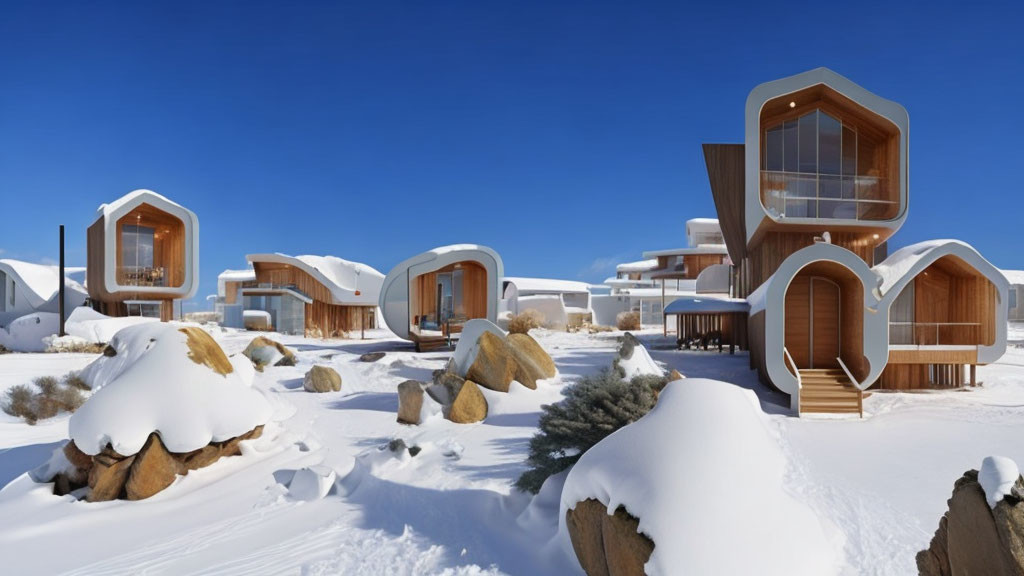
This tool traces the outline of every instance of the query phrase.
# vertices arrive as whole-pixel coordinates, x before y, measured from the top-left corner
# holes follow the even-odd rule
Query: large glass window
[[[152,268],[154,263],[154,241],[155,229],[150,227],[131,225],[124,225],[122,232],[122,262],[124,266],[140,268]]]

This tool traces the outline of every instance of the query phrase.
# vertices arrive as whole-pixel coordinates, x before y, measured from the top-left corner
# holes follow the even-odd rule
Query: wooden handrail
[[[797,414],[800,415],[800,401],[799,397],[802,386],[802,379],[799,370],[787,348],[783,346],[784,358],[791,366],[797,383]]]
[[[863,391],[859,387],[856,380],[841,358],[837,357],[836,360],[848,378],[855,389],[858,393],[858,408],[861,419],[863,417]]]

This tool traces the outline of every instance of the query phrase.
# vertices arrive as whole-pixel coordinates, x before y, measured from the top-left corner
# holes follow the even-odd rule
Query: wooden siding
[[[741,262],[746,255],[747,234],[745,218],[745,148],[743,144],[704,144],[703,149],[710,185],[720,225],[729,255],[734,263]]]
[[[889,349],[888,365],[903,364],[977,364],[977,348],[963,349],[939,349],[924,347],[917,349]]]
[[[915,318],[919,344],[935,344],[934,327],[928,327],[928,323],[952,323],[952,326],[940,326],[938,330],[939,345],[991,345],[995,343],[996,329],[996,309],[998,294],[994,285],[986,278],[956,256],[945,256],[932,264],[914,278]],[[962,324],[977,324],[977,326],[966,326]]]
[[[819,228],[817,232],[768,232],[762,237],[761,241],[749,248],[750,272],[750,286],[755,290],[775,272],[784,260],[797,251],[814,244],[814,236],[820,236],[822,230]],[[852,251],[870,266],[874,266],[873,255],[876,242],[869,233],[831,232],[832,243]]]
[[[839,285],[821,277],[812,277],[810,283],[811,287],[812,313],[812,367],[817,369],[838,367],[837,359],[840,354],[840,290]]]
[[[267,262],[254,262],[253,267],[255,272],[257,284],[269,284],[277,286],[293,285],[300,291],[314,300],[334,305],[334,298],[329,289],[319,281],[301,269],[285,263]]]
[[[709,254],[699,254],[695,255],[685,255],[684,260],[686,271],[685,279],[696,279],[703,270],[711,266],[723,263],[725,260],[725,255]]]
[[[806,275],[799,275],[792,280],[786,293],[785,302],[784,337],[784,345],[792,357],[798,368],[810,368],[810,277]]]
[[[969,377],[965,377],[965,364],[896,364],[890,363],[886,367],[873,387],[884,390],[913,390],[958,387],[970,383]]]
[[[234,304],[238,303],[238,291],[242,282],[225,282],[225,304]]]

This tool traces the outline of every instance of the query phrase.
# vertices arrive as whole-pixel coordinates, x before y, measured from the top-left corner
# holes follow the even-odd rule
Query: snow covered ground
[[[611,364],[619,334],[573,334],[538,331],[537,339],[555,360],[561,374],[532,391],[516,386],[508,396],[485,391],[491,410],[483,424],[457,425],[435,416],[417,428],[396,423],[397,384],[407,379],[427,380],[451,355],[444,352],[418,354],[385,331],[374,331],[365,342],[274,336],[298,352],[297,367],[271,367],[256,375],[254,386],[266,393],[274,410],[273,421],[242,455],[191,473],[148,501],[89,504],[56,497],[22,473],[43,463],[69,436],[66,414],[31,427],[0,412],[0,486],[11,483],[0,492],[0,545],[6,574],[100,573],[201,574],[572,574],[580,572],[558,541],[558,495],[534,502],[511,487],[523,469],[529,438],[534,434],[541,404],[556,402],[565,383]],[[984,387],[968,391],[874,394],[865,401],[866,418],[792,418],[788,413],[788,398],[760,387],[745,355],[676,350],[657,331],[640,334],[655,360],[690,377],[711,377],[754,390],[778,433],[787,462],[785,488],[841,533],[843,574],[913,574],[915,553],[926,546],[946,506],[955,479],[993,453],[1024,461],[1024,349],[1013,346],[999,363],[977,370]],[[87,365],[96,356],[84,354],[0,354],[0,391],[42,375],[59,376]],[[287,486],[295,470],[318,464],[334,469],[340,481],[324,499],[306,501],[289,495]],[[312,394],[302,390],[302,375],[316,362],[333,366],[344,379],[340,393]],[[230,355],[241,351],[254,334],[214,329],[214,335]],[[392,454],[385,446],[395,437],[423,449],[416,457]],[[377,363],[358,362],[359,354],[382,350],[388,354]],[[1024,339],[1024,329],[1011,326],[1011,339]]]

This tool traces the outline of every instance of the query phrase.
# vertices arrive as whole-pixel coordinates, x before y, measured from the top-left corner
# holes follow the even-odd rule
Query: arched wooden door
[[[811,327],[810,366],[817,369],[838,367],[837,359],[840,354],[840,288],[838,284],[824,277],[811,277],[810,282],[810,307]]]

